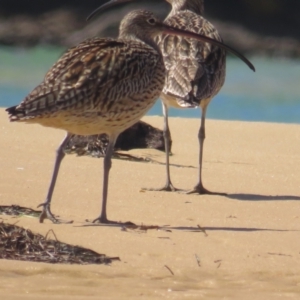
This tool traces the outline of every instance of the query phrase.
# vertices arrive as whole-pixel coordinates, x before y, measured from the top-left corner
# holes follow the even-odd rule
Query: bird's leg
[[[61,162],[65,156],[64,149],[65,146],[71,137],[71,134],[67,133],[66,137],[64,139],[56,151],[56,156],[54,168],[50,184],[46,198],[45,202],[39,205],[38,207],[44,206],[41,214],[39,218],[40,223],[43,223],[44,219],[48,218],[50,220],[54,223],[71,223],[74,221],[62,221],[57,219],[52,213],[50,209],[50,205],[55,185],[60,166]]]
[[[168,109],[167,105],[163,102],[162,102],[164,118],[164,127],[163,131],[165,147],[166,161],[166,184],[164,189],[167,191],[174,191],[175,189],[171,181],[170,176],[170,167],[169,162],[170,152],[170,148],[171,136],[168,121]]]
[[[174,187],[171,181],[170,176],[170,167],[169,163],[170,149],[171,136],[169,128],[168,119],[168,106],[162,101],[163,112],[164,116],[164,127],[163,131],[165,147],[166,163],[166,181],[165,185],[161,188],[143,188],[143,190],[156,191],[178,191],[178,189]]]
[[[111,221],[107,219],[107,212],[106,214],[107,201],[108,190],[109,172],[112,164],[111,162],[111,158],[114,150],[114,146],[117,139],[118,135],[110,135],[109,137],[109,141],[104,159],[104,168],[103,187],[102,206],[102,210],[100,216],[94,220],[93,219],[93,223],[99,222],[100,223],[106,223],[115,224],[119,222],[117,222]]]
[[[224,193],[212,192],[204,188],[202,181],[202,174],[203,154],[205,135],[205,118],[206,114],[207,106],[202,107],[201,123],[200,128],[198,133],[199,147],[199,179],[197,185],[191,190],[186,193],[188,194],[192,194],[196,193],[201,194],[223,195],[227,195]]]

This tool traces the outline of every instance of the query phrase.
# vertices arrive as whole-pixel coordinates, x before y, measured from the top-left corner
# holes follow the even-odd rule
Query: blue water
[[[209,106],[208,110],[207,117],[213,119],[256,121],[294,123],[300,123],[300,60],[294,60],[259,58],[250,58],[257,70],[255,74],[243,63],[237,59],[231,58],[227,58],[227,73],[225,85],[220,92],[213,100]],[[0,47],[0,106],[5,107],[17,104],[41,81],[45,73],[60,56],[63,52],[63,48],[44,48],[40,47],[32,49],[19,49],[7,47]],[[189,109],[183,110],[171,109],[170,114],[172,116],[190,118],[199,118],[199,109]],[[158,101],[155,105],[148,113],[148,115],[162,115],[160,102]]]

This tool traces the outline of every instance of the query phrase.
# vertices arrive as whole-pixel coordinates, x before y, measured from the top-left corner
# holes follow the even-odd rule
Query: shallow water
[[[259,121],[293,123],[300,123],[300,60],[271,59],[267,58],[251,58],[257,70],[255,74],[243,63],[235,58],[228,57],[227,72],[226,82],[220,93],[214,98],[209,107],[208,112],[208,118],[230,120]],[[19,103],[42,79],[45,73],[49,68],[59,57],[63,52],[63,48],[47,47],[39,47],[31,49],[24,49],[5,47],[0,47],[0,106],[5,107]],[[171,109],[170,115],[175,117],[198,118],[200,113],[198,109],[189,109],[185,110]],[[158,101],[155,105],[148,113],[148,115],[162,115],[160,102]]]

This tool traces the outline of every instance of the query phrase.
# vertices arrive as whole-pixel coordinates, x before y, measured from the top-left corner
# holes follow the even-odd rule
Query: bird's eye
[[[154,18],[150,18],[149,20],[148,18],[148,23],[152,25],[156,24],[155,23],[155,19]]]

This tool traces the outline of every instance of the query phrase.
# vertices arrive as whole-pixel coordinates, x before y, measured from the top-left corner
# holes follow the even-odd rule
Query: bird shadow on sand
[[[269,195],[251,194],[242,193],[238,194],[229,194],[225,197],[235,200],[246,201],[300,201],[300,196],[288,195]]]
[[[171,227],[167,227],[167,229],[187,232],[192,232],[197,233],[202,232],[207,236],[210,231],[218,231],[239,232],[259,232],[263,231],[270,232],[286,232],[299,231],[297,230],[292,230],[278,229],[266,228],[246,227],[232,227],[212,226],[207,227],[203,226],[202,228],[190,226],[192,227],[186,226],[173,226],[175,227],[169,226]]]
[[[264,231],[269,232],[299,232],[300,230],[277,229],[271,228],[242,227],[232,227],[212,226],[204,227],[206,226],[201,227],[200,225],[194,226],[177,226],[165,225],[161,226],[155,225],[147,225],[143,224],[141,225],[137,225],[131,222],[120,222],[117,224],[108,224],[90,223],[74,226],[77,227],[116,227],[120,229],[125,232],[131,232],[135,231],[142,232],[146,232],[149,230],[157,230],[163,232],[167,232],[165,233],[176,231],[196,233],[203,233],[206,237],[210,231],[218,231],[239,232],[260,232]]]

